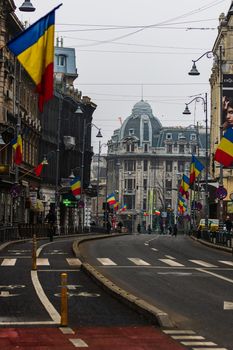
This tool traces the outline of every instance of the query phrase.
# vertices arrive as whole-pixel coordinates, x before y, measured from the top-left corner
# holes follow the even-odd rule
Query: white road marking
[[[228,265],[233,266],[233,261],[218,261],[221,263]]]
[[[205,338],[201,336],[195,335],[173,335],[171,336],[173,339],[180,340],[204,340]]]
[[[169,259],[174,260],[175,258],[169,255],[165,255],[165,257]]]
[[[82,263],[81,263],[80,259],[76,258],[66,258],[67,261],[70,266],[78,266],[80,267]]]
[[[209,348],[211,347],[205,348],[207,347],[204,348],[200,347],[202,348],[199,347],[197,348],[192,348],[192,350],[228,350],[225,348],[215,348],[217,347],[211,348],[213,347]]]
[[[177,266],[184,266],[184,265],[175,261],[171,259],[159,259],[160,261],[164,263],[169,265],[170,266],[174,266],[172,267]]]
[[[150,264],[143,260],[139,258],[126,258],[129,260],[135,264],[135,265],[142,266],[146,266],[150,265]]]
[[[191,330],[164,330],[162,331],[166,334],[195,334],[195,332]]]
[[[202,260],[189,260],[189,261],[194,263],[195,264],[200,265],[204,267],[216,267],[218,266],[209,263]]]
[[[220,279],[224,280],[228,282],[233,283],[233,280],[218,274],[214,273],[210,271],[205,270],[200,268],[197,268],[196,270],[204,273],[209,274]]]
[[[88,347],[88,345],[81,339],[69,339],[70,342],[76,347]]]
[[[233,310],[233,302],[224,301],[224,304],[223,309],[226,310]]]
[[[14,266],[16,262],[16,259],[4,259],[1,264],[1,266]]]
[[[8,291],[1,291],[0,293],[0,297],[8,297],[17,296],[20,294],[10,294],[10,292]]]
[[[112,266],[117,264],[115,263],[110,259],[108,258],[97,258],[98,261],[103,265],[111,265]]]
[[[71,328],[67,327],[59,327],[60,331],[64,334],[75,334],[75,333]]]
[[[37,266],[49,266],[50,264],[47,258],[37,258],[36,261]]]
[[[144,243],[145,246],[148,246],[150,244],[148,243]]]
[[[196,341],[191,342],[193,341],[185,341],[180,343],[186,346],[214,346],[218,345],[213,342],[208,342],[210,341],[204,342],[198,341],[194,342]],[[207,349],[209,350],[209,348]]]
[[[58,322],[50,321],[40,321],[24,322],[20,322],[22,321],[16,322],[18,321],[14,322],[15,321],[10,322],[6,322],[2,321],[1,323],[0,321],[0,325],[6,326],[7,325],[11,325],[11,326],[15,325],[19,325],[23,326],[28,325],[53,325],[58,324]]]
[[[158,249],[154,248],[150,248],[154,251],[158,251]]]
[[[31,271],[31,277],[34,288],[41,302],[44,306],[50,316],[55,323],[60,323],[61,316],[60,315],[56,310],[45,294],[43,289],[39,281],[37,271]]]

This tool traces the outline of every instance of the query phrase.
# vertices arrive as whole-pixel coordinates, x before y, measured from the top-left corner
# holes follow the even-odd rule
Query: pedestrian
[[[117,224],[118,230],[118,232],[121,233],[122,231],[123,223],[121,221]]]
[[[231,221],[229,216],[227,216],[225,222],[226,229],[228,234],[230,234],[232,229],[232,225],[233,227],[232,222],[233,221]]]
[[[106,227],[107,229],[107,233],[110,234],[111,233],[111,229],[112,227],[109,221],[108,220]]]
[[[151,225],[149,223],[147,231],[149,235],[150,234],[152,233]]]
[[[173,234],[176,238],[177,234],[177,230],[178,232],[177,228],[177,224],[174,224],[173,229]]]
[[[49,234],[50,242],[54,241],[53,240],[53,237],[55,233],[55,229],[56,217],[54,210],[50,209],[50,210],[46,217],[45,222],[46,220],[49,224]]]
[[[141,232],[141,227],[140,222],[137,226],[137,231],[139,235]]]
[[[168,228],[169,235],[173,234],[172,233],[172,226],[170,224]]]

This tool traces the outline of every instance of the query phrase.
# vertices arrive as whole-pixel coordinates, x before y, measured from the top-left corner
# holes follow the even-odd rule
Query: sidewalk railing
[[[199,239],[202,239],[213,244],[232,248],[233,246],[233,234],[225,231],[219,231],[215,232],[207,231],[195,231],[191,233],[195,237]]]

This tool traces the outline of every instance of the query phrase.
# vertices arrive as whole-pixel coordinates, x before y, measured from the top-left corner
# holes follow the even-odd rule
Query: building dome
[[[155,146],[157,137],[162,127],[160,122],[153,114],[152,109],[149,103],[143,100],[141,100],[134,105],[132,110],[132,114],[125,120],[121,128],[120,133],[120,141],[130,136],[136,138],[141,146],[143,142],[149,142],[151,146]]]

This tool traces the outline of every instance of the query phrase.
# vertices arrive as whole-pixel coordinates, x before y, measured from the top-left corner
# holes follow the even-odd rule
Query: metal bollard
[[[67,326],[68,324],[68,302],[67,285],[67,273],[62,273],[61,276],[61,320],[60,325],[63,326]]]
[[[37,270],[36,254],[37,246],[36,236],[34,233],[33,237],[32,248],[32,270]]]

